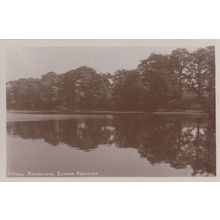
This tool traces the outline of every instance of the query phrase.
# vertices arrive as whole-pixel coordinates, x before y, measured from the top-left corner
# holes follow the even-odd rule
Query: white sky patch
[[[72,69],[74,69],[80,66],[86,66],[94,68],[97,72],[108,73],[113,73],[120,69],[135,69],[142,59],[147,59],[151,53],[155,53],[168,54],[177,47],[106,47],[11,47],[7,48],[6,61],[7,80],[15,80],[21,78],[31,78],[29,77],[37,78],[46,73],[52,71],[58,74],[64,73]],[[186,48],[191,51],[198,49],[195,47],[193,48]]]

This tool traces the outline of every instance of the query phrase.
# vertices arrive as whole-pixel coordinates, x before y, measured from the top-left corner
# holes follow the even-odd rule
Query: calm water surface
[[[184,176],[212,176],[216,175],[216,161],[215,128],[214,122],[210,121],[208,116],[153,115],[135,114],[101,115],[68,115],[46,114],[29,114],[7,113],[7,176],[14,176],[114,176],[128,177],[137,176],[141,177]]]

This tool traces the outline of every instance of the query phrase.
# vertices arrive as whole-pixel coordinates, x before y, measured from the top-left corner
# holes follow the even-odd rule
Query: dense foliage
[[[215,107],[215,54],[214,47],[207,47],[191,52],[181,48],[174,50],[169,54],[164,55],[152,53],[147,59],[141,61],[135,70],[119,70],[112,74],[97,73],[94,69],[84,66],[74,69],[62,74],[57,74],[52,72],[42,75],[40,79],[29,78],[12,81],[7,82],[7,109],[24,110],[56,110],[65,111],[88,110],[103,110],[144,111],[167,110],[182,110],[193,109],[207,111],[214,111]]]

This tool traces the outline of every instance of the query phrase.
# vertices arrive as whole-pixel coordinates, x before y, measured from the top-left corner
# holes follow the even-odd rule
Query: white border
[[[113,181],[156,181],[160,182],[169,181],[186,181],[191,182],[205,181],[203,182],[212,181],[220,181],[219,172],[219,165],[218,161],[219,157],[219,124],[219,115],[217,110],[216,113],[216,138],[217,136],[216,144],[217,150],[216,171],[217,177],[76,177],[54,178],[36,178],[38,177],[30,178],[7,178],[5,174],[6,174],[6,113],[5,88],[6,77],[5,64],[5,48],[10,47],[76,47],[74,46],[80,47],[97,46],[104,47],[102,46],[136,47],[148,47],[146,46],[155,47],[170,47],[199,46],[201,47],[211,45],[215,45],[216,55],[216,82],[218,82],[220,82],[219,70],[220,50],[220,41],[214,40],[138,40],[132,39],[134,40],[6,40],[0,41],[1,49],[2,53],[1,62],[2,72],[0,80],[1,82],[1,132],[2,147],[3,146],[1,159],[2,163],[2,181],[64,181],[68,182],[69,181]],[[217,83],[216,84],[216,110],[219,105],[219,91]]]

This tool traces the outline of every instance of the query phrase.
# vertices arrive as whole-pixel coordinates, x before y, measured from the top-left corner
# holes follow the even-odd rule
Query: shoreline
[[[97,114],[103,115],[108,114],[145,114],[164,115],[206,115],[209,113],[207,112],[197,111],[193,110],[179,111],[156,111],[152,112],[136,111],[75,111],[71,112],[52,110],[11,110],[7,110],[6,113],[10,113],[27,114],[56,114],[75,115],[80,115],[92,114],[90,115]]]

